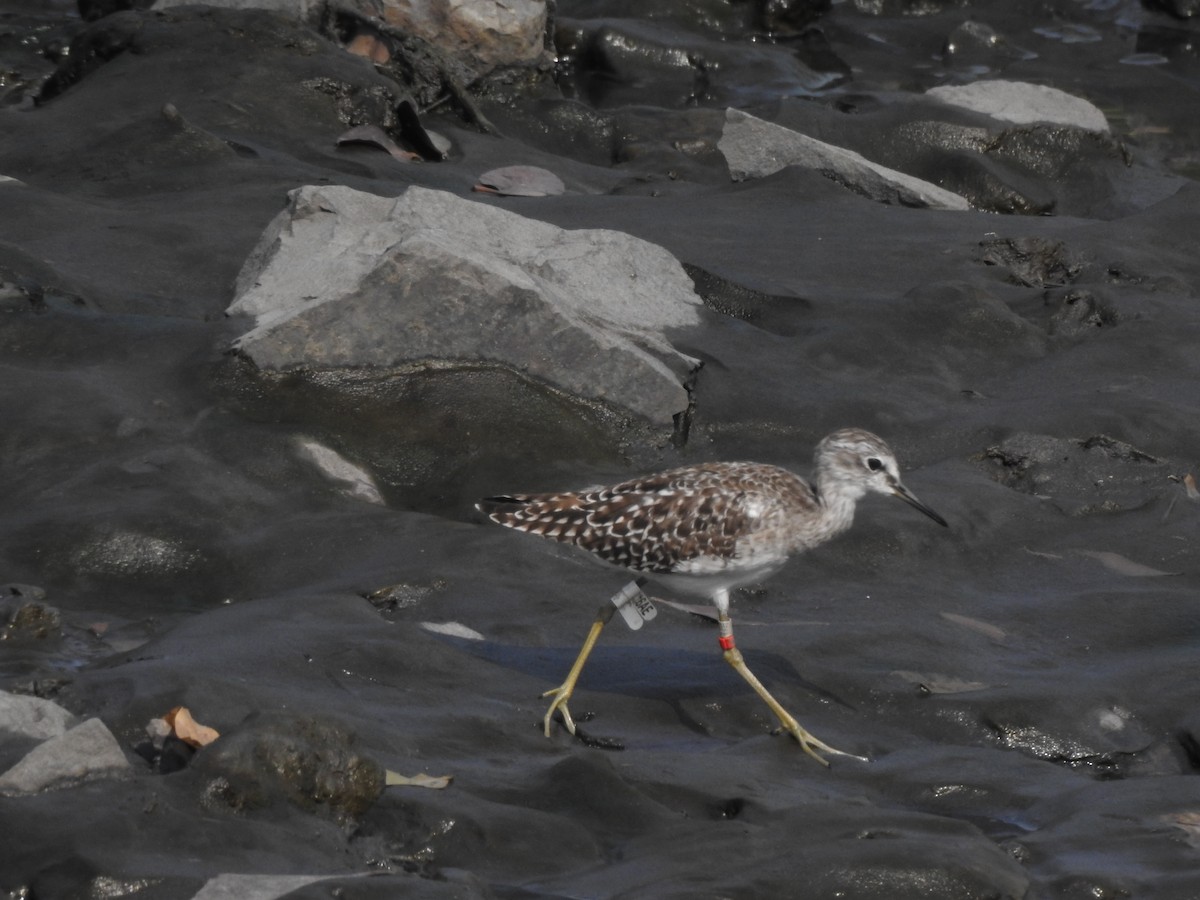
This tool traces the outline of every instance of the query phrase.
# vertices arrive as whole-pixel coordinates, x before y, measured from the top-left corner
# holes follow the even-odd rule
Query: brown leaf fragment
[[[390,50],[386,43],[374,35],[367,33],[359,33],[345,45],[345,51],[364,57],[375,63],[382,64],[388,62],[391,56]]]
[[[1200,500],[1200,490],[1197,490],[1196,479],[1190,472],[1183,479],[1183,483],[1185,488],[1186,494],[1189,500]]]
[[[175,737],[192,746],[197,748],[205,746],[216,740],[220,735],[216,730],[198,723],[193,719],[190,712],[186,707],[180,706],[174,708],[163,718],[173,730]]]
[[[338,146],[349,144],[365,144],[379,147],[400,161],[407,162],[421,159],[420,155],[401,149],[379,126],[369,125],[358,125],[341,134],[337,139]]]
[[[1183,573],[1159,570],[1136,562],[1115,552],[1078,550],[1078,554],[1097,560],[1105,567],[1119,574],[1134,577],[1149,577],[1178,575]]]
[[[532,166],[517,165],[490,170],[482,175],[472,190],[506,196],[555,196],[565,193],[565,185],[557,175],[544,168]]]

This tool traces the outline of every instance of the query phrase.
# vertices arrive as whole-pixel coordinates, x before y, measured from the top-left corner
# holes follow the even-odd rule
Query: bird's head
[[[944,526],[948,524],[943,518],[916,498],[902,483],[896,458],[889,446],[877,435],[861,429],[849,428],[839,430],[825,437],[817,446],[814,459],[818,485],[821,491],[836,490],[844,495],[857,499],[872,491],[897,497]]]

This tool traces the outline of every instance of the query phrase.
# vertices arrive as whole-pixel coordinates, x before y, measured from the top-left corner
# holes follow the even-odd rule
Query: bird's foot
[[[557,711],[561,712],[563,723],[571,735],[576,735],[577,729],[575,722],[568,709],[567,703],[573,692],[574,686],[566,683],[558,687],[547,691],[542,694],[543,698],[553,696],[554,698],[545,715],[543,722],[545,736],[550,737],[553,714]]]
[[[833,755],[844,756],[864,762],[869,762],[868,758],[837,749],[824,742],[806,730],[792,717],[788,716],[787,720],[781,717],[781,731],[787,731],[796,739],[804,751],[820,763],[828,767],[829,763],[821,754],[821,752]]]

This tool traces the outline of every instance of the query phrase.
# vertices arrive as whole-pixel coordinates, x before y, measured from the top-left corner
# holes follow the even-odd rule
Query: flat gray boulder
[[[255,324],[234,345],[263,371],[353,369],[426,371],[444,366],[489,364],[507,368],[572,396],[625,409],[655,424],[668,424],[689,405],[684,382],[699,363],[671,346],[668,331],[698,324],[701,302],[680,263],[661,246],[612,230],[568,230],[449,193],[411,186],[400,197],[382,197],[341,186],[307,186],[291,191],[289,206],[272,221],[241,270],[229,314],[252,315]]]
[[[944,85],[929,89],[925,94],[950,105],[975,111],[1001,121],[1024,125],[1045,123],[1055,125],[1064,125],[1107,134],[1109,127],[1103,112],[1091,102],[1053,87],[1005,80],[987,80],[964,85]]]
[[[64,786],[86,779],[119,775],[129,771],[130,766],[118,742],[101,720],[93,717],[58,736],[49,739],[38,745],[9,770],[0,775],[0,795],[27,794]]]
[[[77,722],[76,717],[59,705],[46,699],[0,691],[0,740],[10,736],[39,740],[44,740],[61,735]]]
[[[968,210],[971,206],[965,198],[931,183],[872,162],[857,152],[820,141],[798,132],[731,108],[726,110],[726,118],[718,148],[724,155],[732,177],[736,181],[764,177],[789,166],[798,166],[812,170],[872,200],[889,204],[950,210]]]

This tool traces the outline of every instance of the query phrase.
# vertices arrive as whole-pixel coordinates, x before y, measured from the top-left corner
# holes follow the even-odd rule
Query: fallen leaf
[[[985,635],[993,640],[1003,640],[1006,636],[1006,632],[997,626],[971,617],[943,611],[940,615],[945,619],[953,623]]]
[[[299,438],[297,445],[301,452],[329,479],[346,485],[345,493],[353,498],[378,505],[384,505],[385,501],[369,472],[347,460],[335,451],[311,440]]]
[[[379,126],[369,125],[361,125],[352,128],[343,133],[336,139],[339,146],[346,144],[366,144],[376,146],[384,150],[400,161],[408,162],[421,159],[420,155],[401,149]]]
[[[1193,500],[1200,500],[1200,492],[1197,488],[1195,477],[1190,473],[1184,477],[1183,482],[1188,499]]]
[[[449,786],[454,776],[430,776],[422,773],[414,776],[406,776],[386,769],[385,776],[385,786],[411,786],[432,789],[443,789]]]
[[[391,52],[386,43],[375,36],[367,33],[360,33],[345,45],[345,50],[351,53],[368,59],[375,63],[387,63],[391,56]]]
[[[194,747],[203,747],[215,741],[220,735],[216,730],[198,723],[194,720],[186,707],[180,706],[172,709],[163,719],[172,729],[177,738]]]
[[[1059,560],[1063,558],[1062,555],[1046,552],[1036,551],[1026,547],[1022,549],[1028,554],[1047,559]]]
[[[420,623],[420,627],[432,633],[471,640],[485,640],[484,635],[477,631],[457,622],[450,622],[438,623],[426,621]]]
[[[1095,559],[1107,568],[1119,574],[1134,577],[1148,577],[1178,575],[1183,573],[1159,570],[1136,562],[1114,552],[1106,551],[1095,551],[1077,550],[1078,554]]]
[[[565,185],[557,175],[541,167],[517,165],[490,170],[479,177],[479,181],[472,190],[507,196],[553,196],[565,193]]]

